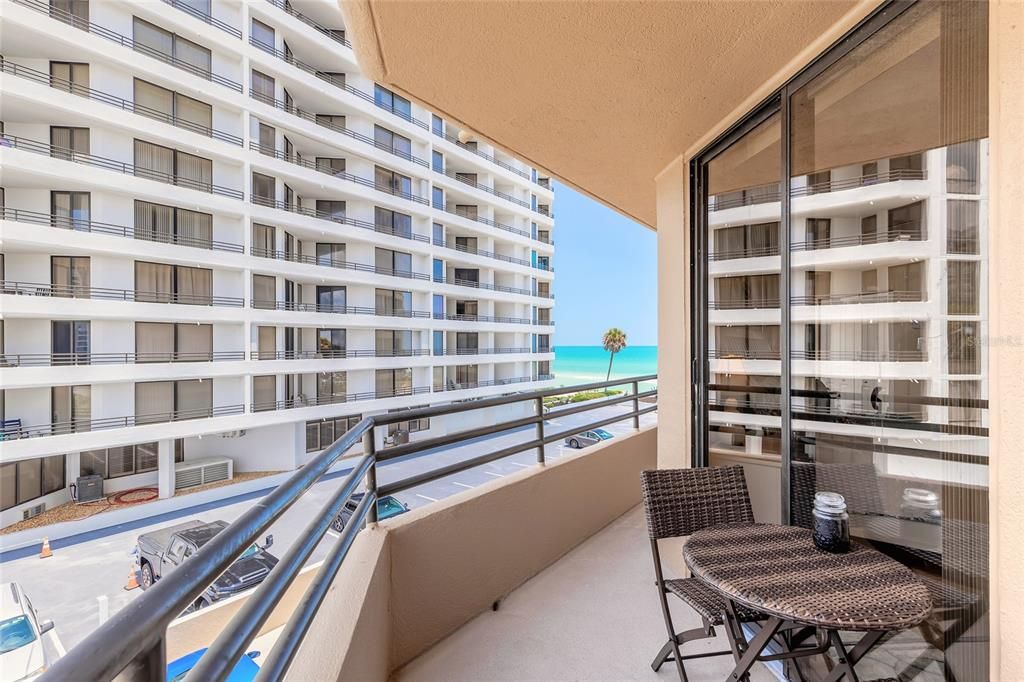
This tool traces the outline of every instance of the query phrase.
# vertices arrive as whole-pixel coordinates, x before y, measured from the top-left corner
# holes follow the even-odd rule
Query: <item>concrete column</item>
[[[174,493],[175,476],[174,471],[174,439],[165,439],[158,442],[158,488],[160,499],[172,497]]]

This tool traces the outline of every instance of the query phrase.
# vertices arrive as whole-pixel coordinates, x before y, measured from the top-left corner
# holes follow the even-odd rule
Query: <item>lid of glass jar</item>
[[[938,495],[933,491],[925,489],[915,488],[905,488],[903,492],[903,497],[904,501],[914,503],[923,506],[937,506],[939,501]]]
[[[845,502],[845,498],[839,493],[825,491],[816,493],[814,504],[815,508],[830,512],[845,512],[847,507]]]

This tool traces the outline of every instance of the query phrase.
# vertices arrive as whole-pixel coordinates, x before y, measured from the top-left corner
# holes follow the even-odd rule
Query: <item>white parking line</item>
[[[496,477],[502,477],[505,475],[500,473],[488,471],[484,471],[483,473]]]
[[[428,501],[432,502],[436,502],[439,501],[435,498],[430,497],[419,493],[415,493],[416,496]]]
[[[533,465],[516,462],[509,462],[510,464],[524,468],[531,468]]]
[[[341,535],[336,532],[332,530],[328,530],[327,533],[331,536],[337,539],[341,539]]]
[[[472,489],[474,486],[468,485],[460,482],[454,481],[450,482],[454,485],[464,488],[468,489]]]

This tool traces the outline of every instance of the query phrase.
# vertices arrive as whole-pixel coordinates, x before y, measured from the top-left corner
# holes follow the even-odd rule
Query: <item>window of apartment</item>
[[[478,385],[478,365],[459,365],[455,367],[455,383],[461,388],[472,388]]]
[[[444,158],[442,153],[438,151],[432,151],[432,170],[442,173],[444,172]]]
[[[979,202],[974,200],[947,200],[947,253],[954,254],[976,255],[980,253],[979,236]]]
[[[94,475],[100,475],[105,479],[109,479],[157,470],[158,466],[158,442],[139,444],[87,451],[79,453],[79,475],[83,476]]]
[[[831,220],[826,218],[808,218],[806,222],[806,239],[811,249],[829,248],[831,229]]]
[[[402,175],[394,171],[379,166],[375,166],[375,185],[376,189],[396,195],[407,197],[411,196],[412,192],[412,181],[410,177]]]
[[[412,274],[412,254],[383,248],[375,247],[375,271],[379,274],[393,275],[405,277],[410,277]]]
[[[87,431],[91,430],[91,385],[66,385],[51,387],[51,421],[55,433],[65,433]]]
[[[52,289],[51,294],[55,296],[72,297],[78,296],[83,297],[88,297],[90,293],[90,258],[79,256],[51,256],[51,281]]]
[[[213,188],[213,164],[212,160],[136,139],[134,143],[134,174],[139,177],[143,177],[203,191],[211,192]]]
[[[257,134],[259,147],[259,151],[264,154],[273,156],[276,151],[276,129],[272,126],[266,124],[262,122],[257,122]]]
[[[320,403],[342,402],[346,400],[347,396],[347,373],[344,371],[336,371],[332,372],[321,372],[317,374],[317,398]]]
[[[90,155],[90,129],[80,127],[50,126],[50,157],[68,160],[75,160],[77,154]]]
[[[362,418],[361,414],[344,417],[340,417],[306,422],[306,452],[314,452],[329,447],[332,443],[358,424]]]
[[[375,310],[377,315],[381,315],[407,317],[411,316],[412,310],[412,292],[406,291],[379,289],[375,289]]]
[[[919,172],[923,170],[923,154],[911,154],[909,155],[903,155],[890,158],[889,163],[890,172],[913,171]]]
[[[344,243],[328,243],[318,242],[316,245],[316,261],[318,265],[330,267],[343,267],[346,261],[346,247]]]
[[[138,239],[169,243],[177,243],[189,246],[208,249],[212,248],[213,226],[213,218],[211,214],[138,200],[134,201],[134,237]]]
[[[923,262],[915,262],[894,266],[889,266],[888,271],[889,292],[912,294],[907,300],[920,300],[919,296],[923,295]]]
[[[326,127],[339,131],[344,131],[346,128],[346,118],[344,115],[326,114],[315,114],[315,120],[317,124]]]
[[[434,294],[432,297],[432,314],[435,319],[443,319],[445,310],[445,300],[443,295]]]
[[[251,24],[250,38],[255,42],[257,46],[270,52],[274,52],[276,43],[275,38],[275,32],[274,28],[252,17]]]
[[[377,106],[399,115],[406,119],[411,118],[411,102],[404,98],[375,83],[374,99]]]
[[[0,464],[0,498],[3,511],[34,500],[45,495],[61,490],[65,487],[65,470],[66,464],[64,454],[46,457],[28,459]]]
[[[135,424],[157,423],[208,417],[212,415],[213,397],[213,380],[208,378],[188,380],[137,382],[135,386]]]
[[[375,207],[375,225],[378,232],[383,232],[407,238],[411,238],[412,234],[412,216],[380,207]]]
[[[949,392],[951,403],[949,410],[949,424],[959,426],[982,426],[982,410],[970,404],[980,402],[981,395],[981,382],[974,380],[958,380],[949,382]]]
[[[346,159],[335,157],[316,157],[315,161],[316,169],[323,173],[338,176],[344,175],[346,170]]]
[[[134,300],[140,302],[176,303],[202,305],[212,305],[213,289],[212,285],[213,269],[139,261],[135,261],[135,281]]]
[[[401,369],[379,369],[375,371],[375,389],[377,398],[384,398],[396,396],[412,395],[412,368],[403,368]]]
[[[250,96],[265,103],[274,105],[276,100],[276,91],[274,78],[255,69],[251,69],[250,90]]]
[[[88,95],[90,82],[89,73],[89,63],[50,61],[50,87],[78,94]]]
[[[479,313],[479,306],[477,301],[463,300],[457,300],[455,306],[455,314],[460,317],[464,317],[470,319],[475,319]]]
[[[376,147],[390,152],[408,159],[412,156],[412,145],[411,140],[379,125],[374,125],[374,138]]]
[[[318,199],[316,202],[316,210],[318,217],[341,222],[345,221],[346,213],[346,202],[334,200],[322,200]]]
[[[213,345],[213,324],[135,322],[135,341],[136,363],[182,361],[212,361]]]
[[[913,238],[919,239],[923,232],[922,228],[923,224],[922,220],[923,202],[918,202],[888,210],[888,221],[889,231],[898,235],[909,235]]]
[[[203,77],[208,77],[212,69],[212,54],[209,49],[141,19],[133,17],[133,46],[135,50],[164,61],[173,63],[178,66]]]
[[[779,276],[775,274],[723,277],[714,279],[715,303],[717,308],[724,310],[746,308],[762,308],[777,307],[779,303]]]
[[[89,231],[90,227],[91,205],[91,194],[87,192],[51,191],[51,225],[59,228]]]
[[[947,148],[946,173],[946,185],[948,193],[969,194],[977,194],[979,189],[979,145],[978,140],[971,140],[951,145]]]
[[[345,329],[335,328],[321,328],[317,330],[317,349],[321,357],[332,358],[344,358],[346,355],[346,347],[347,341]]]
[[[466,353],[472,354],[479,350],[479,334],[475,332],[456,332],[456,346],[457,352],[461,354]]]
[[[457,236],[455,239],[455,249],[467,253],[476,253],[477,249],[478,239],[475,237],[461,237]]]
[[[378,330],[375,330],[375,352],[378,357],[393,357],[407,356],[411,355],[413,349],[412,330]]]
[[[89,0],[50,0],[49,4],[50,16],[70,25],[83,29],[87,29],[89,22]]]
[[[432,274],[434,282],[444,282],[445,276],[445,268],[443,259],[434,258],[432,262]]]
[[[949,315],[978,315],[980,306],[980,263],[976,261],[970,261],[948,260],[947,265],[947,311]]]
[[[394,436],[401,432],[407,434],[429,430],[430,426],[430,418],[423,418],[419,419],[392,423],[387,426],[387,436]],[[409,408],[401,408],[389,410],[388,414],[401,411],[420,409],[427,406],[414,406]]]
[[[254,172],[252,174],[252,198],[257,204],[268,206],[276,206],[276,178],[269,176]]]
[[[444,367],[432,367],[432,392],[439,392],[444,391],[445,384],[444,371]]]
[[[455,209],[455,213],[460,216],[473,220],[478,220],[479,214],[479,207],[476,205],[456,205]]]
[[[56,320],[51,322],[51,364],[81,364],[89,361],[91,342],[91,323],[86,320]]]
[[[441,210],[445,210],[446,207],[443,188],[438,187],[432,187],[432,207]]]
[[[254,255],[268,257],[274,257],[276,250],[276,227],[268,225],[253,223],[252,228],[253,251]]]
[[[877,233],[877,214],[872,214],[861,218],[860,229],[861,241],[864,243],[874,243]]]
[[[137,113],[208,135],[212,128],[212,106],[204,102],[171,90],[156,85],[140,79],[134,78],[134,90],[133,109]]]
[[[266,275],[252,274],[252,285],[253,307],[260,309],[275,309],[277,300],[277,288],[276,277]]]
[[[321,285],[316,287],[317,304],[319,312],[328,312],[345,313],[347,309],[347,294],[346,287],[342,286],[323,286]]]
[[[437,135],[442,136],[444,135],[444,122],[442,118],[436,114],[432,114],[432,132]]]
[[[252,410],[255,412],[273,410],[277,409],[277,375],[252,376]]]
[[[479,284],[480,278],[479,273],[479,269],[471,268],[454,268],[454,279],[457,284],[470,285],[475,285]]]
[[[547,353],[551,352],[550,335],[545,334],[543,335],[537,335],[537,352],[542,353]]]
[[[444,339],[445,335],[443,331],[436,330],[432,332],[432,336],[433,356],[444,356]]]

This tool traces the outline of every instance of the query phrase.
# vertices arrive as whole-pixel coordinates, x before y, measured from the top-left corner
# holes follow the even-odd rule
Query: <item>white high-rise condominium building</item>
[[[412,406],[484,397],[552,385],[552,183],[534,169],[361,75],[334,0],[163,0],[5,0],[2,14],[3,72],[0,77],[2,258],[2,526],[69,499],[71,486],[80,475],[102,475],[106,492],[152,485],[168,497],[179,487],[237,472],[293,470],[336,438],[361,415]],[[446,427],[422,421],[379,435],[400,441],[413,432]]]

